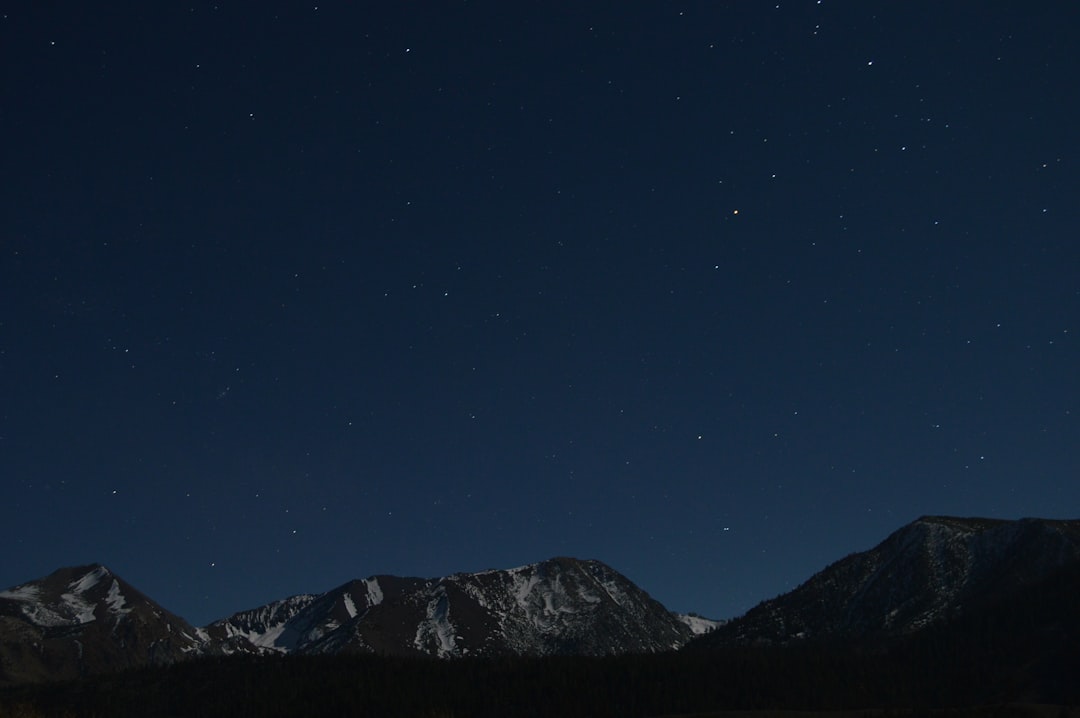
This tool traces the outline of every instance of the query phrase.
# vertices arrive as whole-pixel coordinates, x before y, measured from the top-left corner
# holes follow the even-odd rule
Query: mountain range
[[[828,644],[882,645],[946,633],[968,620],[1003,624],[1025,615],[1024,633],[1053,636],[1077,633],[1080,611],[1071,599],[1080,571],[1080,521],[1029,519],[1015,521],[930,516],[903,526],[875,547],[833,563],[787,594],[763,602],[740,617],[723,622],[672,613],[625,577],[599,561],[559,558],[521,567],[427,579],[379,575],[347,582],[325,593],[296,595],[195,628],[99,564],[65,569],[0,592],[0,685],[69,678],[210,656],[364,654],[459,657],[643,654],[682,651],[727,651],[747,647]]]
[[[322,594],[301,594],[238,613],[199,629],[169,612],[102,565],[63,568],[43,578],[0,592],[0,683],[76,677],[140,665],[170,663],[193,657],[235,654],[303,654],[372,653],[405,656],[594,655],[655,652],[679,648],[697,634],[716,626],[715,621],[672,613],[625,577],[599,561],[557,558],[517,568],[458,574],[434,579],[376,576],[348,582]]]

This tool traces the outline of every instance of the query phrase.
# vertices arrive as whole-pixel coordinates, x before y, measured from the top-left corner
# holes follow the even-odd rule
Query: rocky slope
[[[170,613],[100,565],[67,568],[0,593],[0,684],[74,677],[205,655],[364,652],[397,655],[428,655],[446,658],[482,655],[600,655],[668,650],[681,646],[695,634],[710,629],[716,622],[673,614],[622,575],[600,562],[560,558],[521,567],[429,579],[377,576],[349,582],[324,593],[299,595],[235,614],[199,630]]]
[[[458,574],[434,580],[380,576],[347,583],[318,597],[300,597],[237,614],[207,627],[207,634],[230,650],[321,653],[346,651],[433,655],[447,658],[471,655],[536,655],[569,654],[595,655],[666,650],[681,646],[694,634],[690,623],[671,613],[623,576],[600,562],[561,558],[512,569]]]
[[[850,555],[822,570],[791,592],[762,603],[696,642],[698,647],[759,643],[781,644],[802,640],[870,640],[911,635],[929,626],[942,624],[978,607],[1005,600],[1066,567],[1080,562],[1080,521],[1026,519],[1015,521],[927,516],[901,528],[871,550]]]
[[[44,578],[0,592],[0,683],[77,676],[141,665],[173,662],[208,649],[204,636],[184,620],[172,614],[99,564],[61,569]]]

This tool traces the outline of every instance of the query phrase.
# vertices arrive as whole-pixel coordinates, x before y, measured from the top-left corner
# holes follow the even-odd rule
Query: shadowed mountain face
[[[674,615],[619,573],[599,562],[560,558],[522,567],[431,579],[380,576],[351,581],[321,595],[299,595],[236,614],[199,630],[173,615],[100,565],[62,569],[47,577],[0,592],[0,683],[76,677],[142,665],[173,662],[195,656],[237,653],[314,654],[352,652],[445,657],[492,655],[599,655],[653,652],[676,648],[715,622]]]
[[[827,567],[791,592],[764,602],[693,643],[698,648],[748,644],[782,644],[805,640],[873,640],[903,637],[1012,598],[1080,560],[1080,522],[1027,519],[1017,521],[924,517],[894,532],[885,541],[869,551],[853,554]]]
[[[73,677],[143,665],[174,662],[203,651],[205,642],[199,631],[182,619],[170,613],[100,565],[61,569],[42,579],[0,592],[0,683]]]
[[[299,597],[236,615],[210,625],[206,632],[228,650],[321,653],[345,651],[376,652],[403,655],[424,654],[450,658],[469,655],[542,655],[563,654],[598,655],[665,650],[679,647],[692,636],[691,628],[623,576],[599,562],[562,558],[513,569],[455,575],[433,580],[379,576],[360,581],[352,581],[317,597]]]
[[[723,624],[671,613],[626,578],[601,562],[559,558],[521,567],[429,579],[380,576],[351,581],[324,593],[299,595],[235,614],[199,630],[170,613],[100,565],[63,569],[47,577],[0,592],[0,684],[75,677],[197,657],[229,654],[276,655],[377,654],[395,656],[581,656],[658,653],[686,646],[737,662],[758,659],[755,647],[772,646],[769,659],[812,674],[822,655],[849,662],[848,671],[871,670],[863,659],[874,653],[880,675],[909,675],[912,685],[930,685],[945,697],[966,679],[956,671],[980,657],[980,673],[971,673],[971,697],[991,674],[1013,685],[1034,687],[1035,695],[1065,695],[1074,678],[1080,619],[1075,598],[1080,577],[1080,521],[964,519],[926,516],[896,531],[875,548],[840,559],[789,593],[760,604],[744,616]],[[934,680],[916,680],[912,665]]]

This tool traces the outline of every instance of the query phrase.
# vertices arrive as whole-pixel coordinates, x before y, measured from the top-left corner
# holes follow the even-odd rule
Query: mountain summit
[[[558,558],[513,569],[456,574],[445,578],[427,579],[378,576],[352,581],[318,596],[299,596],[240,613],[206,627],[208,635],[229,651],[328,653],[343,651],[433,655],[441,657],[476,655],[536,655],[569,654],[594,655],[665,650],[680,647],[694,634],[690,626],[616,571],[598,561]]]
[[[695,634],[710,629],[715,622],[673,614],[622,575],[599,561],[558,558],[512,569],[465,573],[432,579],[379,576],[350,581],[322,594],[303,594],[244,611],[199,629],[170,613],[99,564],[62,569],[46,577],[0,592],[0,684],[46,679],[70,678],[140,665],[171,662],[198,655],[288,653],[318,654],[352,652],[449,657],[493,655],[600,655],[662,651],[680,647]]]
[[[694,643],[700,647],[742,644],[782,644],[804,640],[874,640],[907,636],[992,603],[1004,601],[1080,561],[1080,520],[1023,519],[1016,521],[935,516],[924,516],[894,532],[872,550],[853,554],[829,566],[787,594],[766,601]]]
[[[78,676],[142,665],[173,662],[203,651],[206,643],[200,632],[182,619],[170,613],[100,564],[59,569],[46,577],[0,592],[0,683]]]

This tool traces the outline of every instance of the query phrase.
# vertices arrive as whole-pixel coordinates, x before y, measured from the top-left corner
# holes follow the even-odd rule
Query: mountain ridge
[[[735,619],[720,621],[673,613],[612,568],[597,560],[559,557],[517,567],[426,578],[379,575],[350,580],[321,593],[303,593],[240,611],[199,628],[172,614],[101,564],[68,567],[0,592],[0,684],[76,677],[136,666],[175,662],[197,657],[237,654],[254,656],[359,653],[402,656],[468,657],[638,654],[767,645],[782,647],[794,644],[894,645],[953,626],[993,620],[1013,624],[1018,610],[1045,634],[1049,625],[1074,625],[1072,613],[1045,617],[1029,613],[1042,587],[1068,583],[1069,571],[1080,572],[1080,520],[1027,518],[1017,520],[926,515],[898,528],[869,550],[853,553],[831,563],[791,591],[761,603]]]
[[[946,621],[988,601],[1007,597],[1064,567],[1080,561],[1080,520],[1027,518],[1014,520],[936,516],[923,516],[897,529],[870,550],[853,553],[832,563],[789,592],[763,602],[694,642],[700,645],[785,644],[807,640],[892,639],[910,635],[932,625]]]
[[[0,683],[79,677],[137,665],[174,662],[192,657],[234,654],[319,654],[349,652],[453,658],[469,655],[600,655],[673,649],[715,624],[707,619],[689,620],[669,611],[621,574],[599,561],[559,557],[510,569],[495,569],[428,579],[380,575],[351,580],[320,594],[300,594],[235,613],[199,628],[161,607],[100,563],[69,567],[0,592]]]
[[[332,652],[350,650],[429,654],[444,657],[499,654],[601,653],[658,650],[683,644],[691,636],[714,625],[710,620],[690,621],[672,613],[612,568],[596,560],[558,557],[509,569],[491,569],[430,579],[378,575],[350,581],[314,598],[282,621],[266,623],[253,632],[251,610],[210,623],[205,629],[211,637],[238,639],[248,634],[248,644],[234,640],[230,648],[247,652],[272,651]],[[610,613],[620,615],[633,626],[649,625],[653,637],[643,641],[607,618]],[[605,625],[606,640],[599,642],[588,637],[601,624]],[[273,604],[252,611],[276,613],[279,609]],[[407,624],[412,635],[401,633]],[[584,624],[577,617],[588,614]]]

